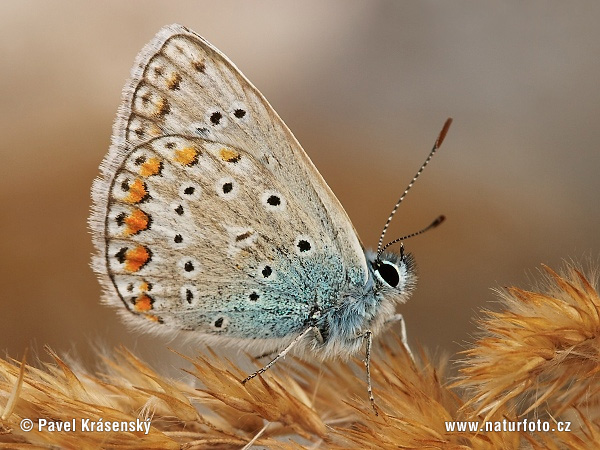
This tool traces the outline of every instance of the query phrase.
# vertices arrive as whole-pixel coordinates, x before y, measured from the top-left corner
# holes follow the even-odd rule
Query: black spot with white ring
[[[226,317],[221,316],[216,318],[212,324],[215,330],[218,331],[222,331],[227,328],[227,327],[229,323],[229,319]]]
[[[234,121],[239,122],[248,122],[250,116],[248,108],[245,104],[239,101],[235,101],[228,107],[229,115]]]
[[[223,116],[222,117],[222,113],[218,111],[214,112],[213,112],[210,117],[210,120],[213,125],[219,125]]]
[[[306,252],[311,250],[311,243],[306,240],[299,240],[297,244],[297,246],[300,252]]]
[[[194,183],[187,183],[180,186],[179,192],[179,196],[183,199],[188,200],[196,200],[200,197],[201,193],[201,187]]]
[[[190,284],[184,284],[180,289],[180,294],[182,301],[186,304],[190,305],[197,301],[198,297],[198,292],[194,285]]]
[[[303,256],[307,256],[313,253],[315,250],[314,242],[308,236],[302,235],[297,237],[294,243],[295,250],[298,255]]]
[[[262,268],[261,273],[264,278],[268,278],[271,276],[273,272],[271,267],[267,265],[265,265],[263,269]]]
[[[184,257],[179,260],[178,265],[181,271],[180,273],[185,277],[192,279],[196,278],[198,273],[200,272],[201,266],[199,262],[196,259],[188,257]]]
[[[228,200],[232,199],[236,197],[239,190],[238,184],[233,178],[229,177],[225,177],[218,180],[215,187],[217,194],[222,198]]]
[[[207,124],[211,127],[216,130],[220,130],[224,128],[228,125],[228,118],[222,111],[218,110],[211,110],[207,115],[205,120]]]
[[[282,194],[276,191],[268,190],[262,193],[261,200],[263,205],[267,211],[284,211],[286,208],[286,199],[282,195]]]

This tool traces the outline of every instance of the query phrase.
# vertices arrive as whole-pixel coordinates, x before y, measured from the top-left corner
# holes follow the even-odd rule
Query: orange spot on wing
[[[192,147],[184,147],[186,148],[175,150],[175,155],[174,160],[184,165],[189,166],[195,164],[197,161],[199,151]]]
[[[220,156],[223,161],[228,162],[234,163],[238,162],[241,158],[241,157],[240,153],[234,150],[226,148],[222,148],[220,151]]]
[[[145,314],[145,316],[148,320],[159,323],[162,323],[160,318],[157,316],[150,314]]]
[[[126,251],[125,256],[125,270],[132,272],[136,272],[140,270],[151,258],[151,254],[149,249],[141,245],[133,249]]]
[[[136,179],[129,187],[128,195],[125,199],[126,202],[133,203],[139,203],[147,198],[148,192],[144,183],[140,179]]]
[[[157,158],[152,157],[141,165],[140,171],[140,175],[144,177],[148,177],[160,173],[161,169],[161,161]]]
[[[176,72],[173,72],[170,77],[167,81],[167,85],[170,90],[177,90],[179,89],[182,78],[180,74]]]
[[[152,299],[148,296],[146,294],[142,294],[135,300],[135,304],[134,307],[136,311],[141,312],[146,312],[152,309],[153,299]]]
[[[170,105],[167,99],[165,98],[160,98],[156,104],[155,116],[162,117],[170,113],[171,109]]]
[[[135,235],[141,231],[145,230],[149,227],[150,219],[148,215],[140,209],[137,209],[132,212],[132,214],[125,218],[125,223],[127,227],[125,234],[128,236]]]
[[[144,292],[147,291],[148,291],[148,283],[144,281],[139,286],[139,290]]]

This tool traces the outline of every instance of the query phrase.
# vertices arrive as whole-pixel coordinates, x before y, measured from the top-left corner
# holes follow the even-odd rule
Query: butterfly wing
[[[118,298],[144,323],[156,322],[167,328],[243,340],[285,338],[302,330],[314,311],[331,307],[339,295],[365,285],[368,273],[362,246],[345,211],[288,128],[260,93],[225,56],[199,36],[179,25],[165,26],[138,56],[115,123],[111,149],[101,165],[101,174],[92,189],[94,205],[90,223],[97,251],[93,265],[105,289],[105,299],[112,304]]]

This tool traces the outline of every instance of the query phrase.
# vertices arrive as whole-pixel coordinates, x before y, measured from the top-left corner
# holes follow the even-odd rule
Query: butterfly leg
[[[267,352],[257,356],[254,356],[253,358],[258,360],[264,358],[274,355],[279,352],[276,350],[274,351]]]
[[[367,330],[363,335],[363,337],[366,341],[366,353],[364,362],[365,364],[366,370],[367,388],[370,402],[375,413],[375,415],[378,415],[378,411],[375,403],[372,386],[370,367],[371,354],[372,340],[372,330]]]
[[[245,378],[245,379],[240,382],[244,384],[253,378],[263,373],[273,366],[278,360],[282,358],[301,340],[310,332],[316,327],[310,326],[299,335],[295,338],[282,350],[277,354],[273,360],[257,371]]]
[[[385,322],[385,325],[389,325],[396,322],[400,322],[400,333],[401,341],[407,352],[413,361],[415,360],[414,356],[408,344],[406,328],[404,319],[402,314],[396,314]]]
[[[317,327],[313,327],[313,330],[315,334],[315,338],[319,344],[323,344],[324,343],[324,339],[320,331]],[[260,359],[274,355],[278,354],[278,350],[274,350],[276,351],[272,351],[264,353],[258,356],[254,357],[256,359]]]

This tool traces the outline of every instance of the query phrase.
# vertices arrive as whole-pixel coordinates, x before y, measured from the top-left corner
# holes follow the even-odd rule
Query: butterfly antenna
[[[383,229],[378,244],[377,253],[378,257],[384,249],[393,244],[391,243],[382,248],[383,239],[391,222],[393,217],[407,194],[441,145],[447,133],[452,122],[452,118],[448,118],[445,123],[436,140],[431,151],[422,165],[412,179],[395,205]],[[429,226],[418,232],[396,240],[393,243],[421,233],[438,225],[443,221],[443,216],[440,216]]]
[[[445,215],[440,215],[428,226],[418,231],[394,240],[388,243],[382,247],[378,254],[379,255],[389,247],[396,243],[421,234],[429,230],[438,226],[445,221]],[[401,256],[403,255],[403,246],[401,250],[402,251]]]

